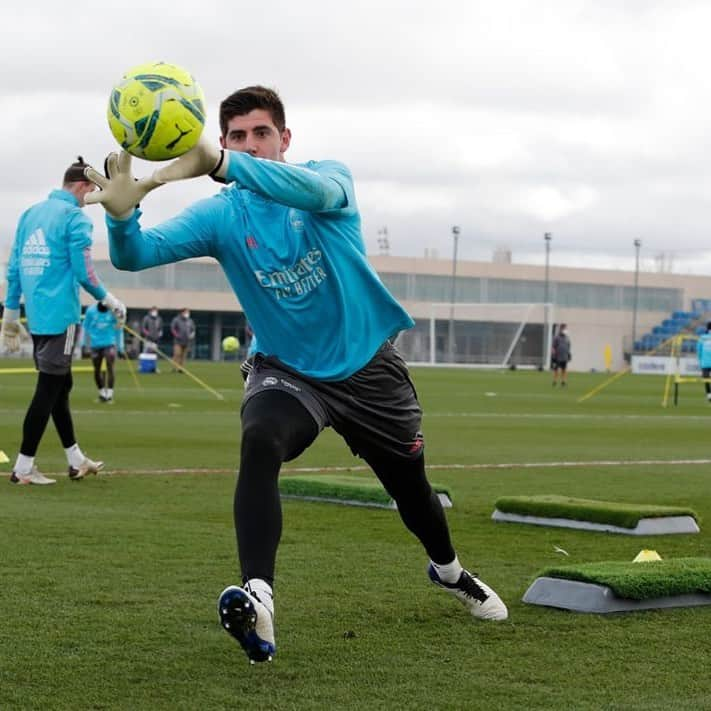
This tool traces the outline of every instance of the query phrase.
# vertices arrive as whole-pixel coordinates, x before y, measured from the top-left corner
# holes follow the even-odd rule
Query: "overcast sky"
[[[642,239],[642,269],[651,269],[663,259],[678,271],[711,274],[710,126],[711,2],[676,0],[453,0],[360,0],[356,3],[312,0],[161,2],[29,1],[4,5],[0,27],[1,94],[0,261],[4,261],[20,212],[57,186],[63,171],[78,153],[97,166],[115,146],[104,117],[110,88],[127,68],[159,59],[187,67],[202,85],[208,101],[207,135],[218,140],[217,107],[222,97],[245,85],[261,83],[280,90],[293,136],[287,160],[330,159],[345,161],[354,173],[368,253],[378,253],[378,231],[387,228],[391,255],[421,256],[432,248],[444,259],[452,259],[452,225],[460,225],[459,258],[490,260],[495,248],[511,249],[514,262],[543,263],[544,232],[552,232],[551,264],[634,268],[634,239]],[[163,188],[145,200],[143,224],[149,226],[173,214],[193,200],[217,191],[214,182],[201,179]],[[91,206],[96,242],[106,240],[102,209]],[[135,161],[137,175],[149,172],[151,164]]]

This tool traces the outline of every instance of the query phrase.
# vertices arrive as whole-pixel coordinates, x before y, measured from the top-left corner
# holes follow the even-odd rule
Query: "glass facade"
[[[112,289],[134,288],[156,290],[230,292],[230,287],[219,264],[212,262],[185,261],[136,272],[117,271],[108,261],[96,261],[96,270]],[[545,297],[545,285],[542,281],[481,277],[456,276],[455,299],[456,303],[542,303]],[[611,310],[632,310],[634,306],[635,287],[551,281],[548,289],[549,299],[556,307]],[[457,362],[495,362],[510,337],[511,324],[476,322],[456,319],[454,353]],[[220,343],[226,335],[236,335],[245,349],[245,316],[239,312],[200,312],[193,310],[192,316],[196,323],[197,335],[192,357],[200,359],[222,358]],[[382,281],[398,300],[425,303],[450,303],[452,296],[452,275],[440,275],[386,272],[379,275]],[[639,287],[637,308],[641,311],[661,311],[670,313],[683,307],[683,290],[674,288]],[[401,347],[409,361],[429,361],[431,356],[429,319],[420,319],[412,330],[401,336]],[[542,349],[542,327],[532,323],[526,325],[513,356],[520,364],[537,362]],[[450,350],[447,319],[437,319],[435,323],[435,361],[445,360]],[[159,346],[167,354],[173,353],[169,326],[175,312],[162,312],[166,332]],[[132,311],[129,316],[129,324],[137,331],[144,312]]]
[[[95,261],[95,267],[99,277],[113,289],[130,288],[136,289],[179,290],[222,292],[230,292],[231,288],[221,268],[218,263],[180,262],[156,267],[137,272],[121,271],[116,269],[108,261]]]
[[[455,301],[461,303],[481,302],[486,303],[542,303],[545,298],[545,287],[544,282],[480,277],[458,277],[456,279]],[[564,282],[549,282],[549,300],[558,307],[621,310],[632,310],[634,302],[634,287]],[[381,280],[398,300],[449,303],[452,295],[452,280],[450,275],[435,275],[380,273]],[[681,289],[648,287],[638,287],[638,310],[671,312],[683,308],[683,293]]]

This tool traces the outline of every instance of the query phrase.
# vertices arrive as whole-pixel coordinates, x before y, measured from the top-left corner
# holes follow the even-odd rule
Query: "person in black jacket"
[[[567,386],[567,365],[572,358],[571,347],[571,341],[567,331],[567,325],[562,323],[557,334],[554,338],[552,346],[552,357],[551,366],[553,370],[553,386],[560,382],[561,387]]]

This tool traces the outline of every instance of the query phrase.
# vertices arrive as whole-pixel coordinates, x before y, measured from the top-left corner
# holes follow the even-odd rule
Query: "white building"
[[[384,255],[369,258],[382,280],[417,322],[415,328],[402,335],[398,344],[409,362],[452,361],[461,364],[487,363],[496,366],[507,352],[513,365],[538,367],[547,362],[548,340],[543,337],[555,324],[566,323],[571,334],[573,358],[570,367],[575,370],[616,370],[622,367],[632,347],[633,324],[638,339],[676,311],[691,312],[694,301],[711,298],[711,277],[641,272],[635,289],[635,272],[549,266],[547,287],[544,266],[514,264],[502,259],[494,262],[457,262],[456,279],[452,278],[452,260],[432,258],[409,258]],[[97,271],[108,287],[129,306],[129,324],[137,325],[147,309],[154,304],[160,309],[167,327],[173,315],[188,305],[198,328],[195,357],[219,359],[221,339],[226,335],[237,335],[244,343],[245,317],[218,263],[208,258],[195,259],[138,272],[119,272],[109,262],[107,244],[95,244],[93,253]],[[541,307],[547,292],[550,309]],[[4,278],[0,288],[0,299],[4,299]],[[163,337],[168,345],[169,333]]]

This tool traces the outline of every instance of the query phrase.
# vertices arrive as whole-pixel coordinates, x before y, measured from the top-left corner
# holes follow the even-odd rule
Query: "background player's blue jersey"
[[[174,218],[151,229],[140,230],[138,210],[124,222],[107,216],[112,261],[118,268],[136,270],[191,257],[212,256],[220,262],[259,341],[259,352],[278,357],[282,362],[308,376],[325,380],[344,380],[366,364],[386,339],[413,325],[412,319],[390,294],[366,259],[351,175],[346,166],[334,161],[310,162],[301,166],[255,158],[243,153],[227,152],[229,163],[226,181],[235,183],[214,197],[199,201]]]
[[[69,325],[80,323],[79,285],[98,300],[103,299],[107,293],[94,271],[90,255],[92,223],[82,211],[76,198],[67,190],[53,190],[46,200],[29,208],[20,218],[7,269],[7,287],[6,308],[19,309],[21,294],[24,294],[26,315],[31,334],[54,335],[63,333]]]
[[[88,307],[84,316],[83,327],[82,346],[98,349],[115,346],[120,353],[124,351],[124,341],[123,330],[111,310],[101,311],[96,303]]]
[[[711,368],[711,333],[707,333],[700,336],[697,345],[697,355],[699,362],[699,368]]]

